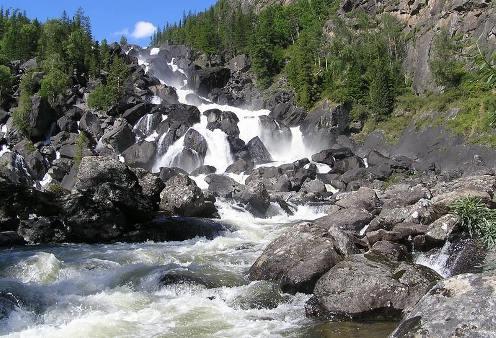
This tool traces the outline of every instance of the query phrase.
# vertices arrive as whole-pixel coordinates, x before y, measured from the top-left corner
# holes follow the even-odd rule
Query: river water
[[[383,338],[394,329],[393,323],[341,323],[319,322],[305,318],[304,305],[310,296],[301,294],[293,295],[282,294],[275,284],[267,282],[249,282],[246,277],[249,268],[267,245],[289,226],[297,221],[317,219],[325,214],[327,206],[300,206],[291,217],[275,206],[271,207],[271,217],[264,219],[254,218],[249,212],[220,199],[217,203],[221,220],[231,230],[212,240],[197,238],[183,242],[92,245],[74,245],[31,246],[0,251],[0,303],[6,304],[12,311],[0,314],[0,334],[12,337],[345,337]],[[202,122],[193,127],[205,137],[209,147],[204,163],[214,165],[221,173],[232,161],[225,134],[219,130],[213,131],[206,129],[206,119],[202,116]],[[198,106],[201,112],[214,108],[232,111],[239,117],[240,138],[247,142],[255,136],[263,137],[258,122],[258,115],[268,115],[268,111],[253,111],[207,103]],[[288,163],[308,156],[321,149],[306,149],[299,128],[292,128],[292,143],[283,151],[272,146],[269,140],[263,140],[276,163]],[[174,163],[174,157],[183,149],[181,138],[157,158],[155,169]],[[177,88],[180,102],[186,103],[186,95],[192,93],[187,88]],[[149,139],[160,143],[155,131],[149,130]],[[204,176],[194,178],[200,187],[205,188]],[[172,61],[168,64],[175,72],[182,73]],[[240,183],[245,178],[241,175],[233,175]],[[321,173],[331,168],[319,166]],[[147,61],[140,60],[149,69]],[[152,50],[151,55],[156,55],[158,51]],[[158,103],[156,98],[151,102]]]

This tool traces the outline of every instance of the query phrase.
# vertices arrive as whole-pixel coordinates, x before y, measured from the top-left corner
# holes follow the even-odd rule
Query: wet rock
[[[233,72],[245,72],[250,69],[251,63],[251,62],[248,56],[244,54],[243,54],[236,56],[229,61],[229,69]]]
[[[195,150],[188,148],[183,148],[179,154],[175,156],[171,164],[172,166],[180,168],[184,170],[189,173],[202,165],[203,165],[203,159]]]
[[[237,182],[233,179],[227,176],[221,175],[212,174],[207,176],[204,180],[209,184],[208,191],[213,193],[217,196],[228,198],[233,198],[233,196],[243,190],[244,186]]]
[[[26,220],[22,220],[18,229],[18,234],[27,242],[31,244],[58,242],[63,242],[67,238],[66,236],[67,230],[62,222],[58,219],[54,217],[50,217],[36,216],[37,217],[32,217]]]
[[[212,90],[216,88],[220,88],[224,87],[227,83],[229,79],[230,75],[230,71],[228,68],[216,67],[201,69],[194,72],[189,82],[192,89],[200,95],[206,97]]]
[[[20,155],[13,152],[8,152],[3,154],[0,158],[0,181],[4,181],[18,185],[28,186],[32,186],[33,180],[28,171],[24,159]]]
[[[184,241],[192,239],[196,237],[204,237],[208,239],[212,239],[229,230],[228,228],[221,224],[212,220],[208,219],[193,217],[168,217],[162,215],[148,222],[137,225],[134,230],[126,235],[124,239],[131,242],[152,240],[161,242],[164,241]]]
[[[391,336],[395,338],[420,336],[425,337],[489,337],[494,335],[494,327],[496,327],[496,297],[494,285],[496,281],[496,276],[493,272],[481,274],[467,274],[457,276],[441,281],[434,287],[420,300],[400,323]]]
[[[281,122],[290,127],[294,127],[299,126],[301,122],[305,119],[306,115],[306,111],[304,109],[296,107],[296,106],[289,102],[280,102],[276,103],[269,115],[277,121]]]
[[[278,285],[274,283],[266,281],[258,281],[252,283],[241,290],[241,294],[237,295],[233,301],[233,305],[244,310],[257,309],[261,310],[264,309],[273,309],[280,305],[287,297],[282,294]]]
[[[34,146],[29,140],[24,139],[13,147],[13,150],[17,152],[23,156],[24,162],[31,177],[37,180],[41,180],[48,170],[46,161],[40,152]]]
[[[341,160],[353,156],[353,152],[350,149],[346,148],[338,148],[336,149],[330,149],[324,150],[312,156],[312,161],[329,165],[332,167],[334,164],[336,159],[337,160]]]
[[[270,197],[266,188],[263,183],[259,183],[246,186],[238,192],[233,193],[233,198],[240,203],[243,204],[248,211],[257,217],[265,217],[268,210],[270,206]]]
[[[197,131],[193,129],[189,129],[186,133],[184,137],[184,147],[187,148],[194,150],[200,157],[203,160],[204,159],[208,149],[208,146],[206,141],[204,137]]]
[[[160,200],[160,195],[161,191],[166,187],[159,175],[151,173],[144,169],[136,168],[132,170],[138,178],[138,182],[141,188],[144,195],[153,202],[158,204]]]
[[[69,117],[65,115],[63,116],[57,120],[57,125],[60,130],[63,131],[71,133],[77,133],[78,129],[78,125],[76,121],[73,120]]]
[[[248,142],[246,146],[251,158],[254,162],[256,164],[260,164],[267,163],[272,161],[272,158],[270,154],[265,146],[258,136],[252,139]]]
[[[206,110],[203,114],[207,117],[207,128],[210,130],[220,129],[227,135],[235,138],[239,137],[240,132],[238,126],[239,119],[235,113],[227,111],[221,111],[217,109]]]
[[[156,152],[156,148],[155,144],[151,142],[144,141],[135,144],[126,149],[122,154],[125,160],[126,164],[132,167],[142,168],[147,170],[151,169],[154,163]]]
[[[338,263],[319,279],[315,286],[314,295],[308,302],[306,308],[307,315],[327,318],[348,320],[355,319],[382,320],[400,318],[403,311],[415,305],[420,298],[426,294],[429,290],[440,278],[436,273],[428,268],[403,262],[397,263],[380,256],[354,255]]]
[[[200,113],[197,107],[183,104],[175,104],[163,106],[163,113],[168,116],[168,120],[172,122],[190,127],[195,124],[200,122]]]
[[[155,96],[159,97],[161,100],[166,102],[170,104],[177,104],[178,102],[178,97],[175,89],[172,87],[167,86],[163,84],[158,84],[156,85],[150,86],[149,88]]]
[[[147,114],[142,118],[140,119],[133,129],[137,136],[142,137],[140,138],[145,138],[158,128],[159,125],[162,120],[162,116],[159,112],[154,114]]]
[[[123,112],[122,116],[126,121],[132,125],[134,125],[145,115],[150,112],[151,106],[147,103],[139,103]]]
[[[350,119],[349,112],[351,108],[347,105],[339,105],[337,106],[325,99],[321,104],[312,111],[307,114],[300,127],[307,144],[325,144],[329,145],[335,139],[337,135],[344,134],[349,127]]]
[[[323,182],[319,180],[315,179],[316,180],[306,180],[303,184],[300,189],[300,192],[309,193],[324,193],[328,192]]]
[[[360,158],[356,156],[351,156],[353,157],[343,158],[345,159],[336,160],[332,169],[332,172],[335,173],[343,174],[348,171],[355,169],[362,168],[365,166],[363,160]]]
[[[161,199],[160,204],[160,210],[172,215],[195,217],[214,217],[217,211],[214,205],[211,201],[206,200],[204,195],[196,183],[187,176],[183,175],[176,175],[165,182],[166,186],[160,195]]]
[[[288,144],[291,144],[292,135],[291,130],[287,126],[282,123],[278,122],[274,119],[269,116],[259,116],[259,124],[262,131],[261,135],[261,139],[275,147],[280,151],[285,151]]]
[[[346,256],[357,251],[350,236],[335,228],[329,229],[310,222],[303,222],[290,228],[268,246],[250,269],[249,274],[250,280],[269,280],[279,282],[283,291],[291,293],[301,292],[312,293],[316,281],[333,266]]]

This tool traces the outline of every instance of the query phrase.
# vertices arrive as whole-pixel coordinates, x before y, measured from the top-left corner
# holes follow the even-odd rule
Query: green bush
[[[451,206],[451,210],[460,218],[460,226],[468,232],[471,237],[476,237],[481,239],[487,247],[494,247],[496,244],[496,211],[488,208],[481,200],[480,198],[471,197],[467,197],[458,200]]]
[[[100,110],[106,110],[113,105],[113,95],[108,87],[104,85],[98,85],[89,95],[88,99],[88,103],[89,107]]]
[[[13,121],[14,126],[26,136],[29,136],[30,129],[29,124],[30,126],[29,119],[29,114],[32,107],[32,103],[29,94],[25,92],[21,92],[19,99],[19,103],[18,107],[14,110],[12,115]]]
[[[87,149],[89,144],[89,140],[85,133],[81,132],[76,142],[76,149],[75,154],[74,161],[77,166],[81,163],[82,157],[83,159],[85,149]]]
[[[433,52],[430,61],[430,67],[435,80],[438,85],[448,88],[458,87],[466,73],[465,64],[460,58],[461,52],[463,47],[459,38],[450,36],[447,30],[442,29],[434,39],[433,44]]]

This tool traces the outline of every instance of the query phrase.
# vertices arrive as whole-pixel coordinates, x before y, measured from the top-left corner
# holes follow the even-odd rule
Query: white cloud
[[[140,21],[135,24],[134,30],[131,34],[131,36],[137,39],[138,39],[144,38],[152,36],[156,31],[157,29],[158,28],[151,23],[146,21]]]

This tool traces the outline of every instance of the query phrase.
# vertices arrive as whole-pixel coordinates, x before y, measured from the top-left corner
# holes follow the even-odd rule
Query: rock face
[[[311,293],[317,280],[326,272],[346,256],[357,251],[352,238],[347,234],[335,228],[330,229],[311,222],[304,222],[290,228],[267,247],[250,269],[248,277],[252,280],[270,280],[280,282],[281,287],[284,292],[294,293],[298,292]]]
[[[337,264],[318,280],[314,291],[314,295],[307,304],[306,310],[308,315],[335,319],[398,319],[401,315],[402,311],[413,306],[440,278],[435,272],[426,267],[404,263],[395,263],[383,258],[360,255],[355,255]]]
[[[494,329],[496,325],[495,313],[496,309],[496,290],[494,286],[496,282],[496,275],[492,272],[482,274],[468,274],[456,276],[442,281],[432,288],[411,310],[391,335],[392,338],[409,337],[488,337],[494,336]]]
[[[207,200],[201,190],[196,184],[196,183],[187,176],[183,175],[176,175],[167,181],[164,189],[161,194],[160,209],[168,214],[175,215],[199,217],[214,217],[216,213],[216,209],[212,201]]]

